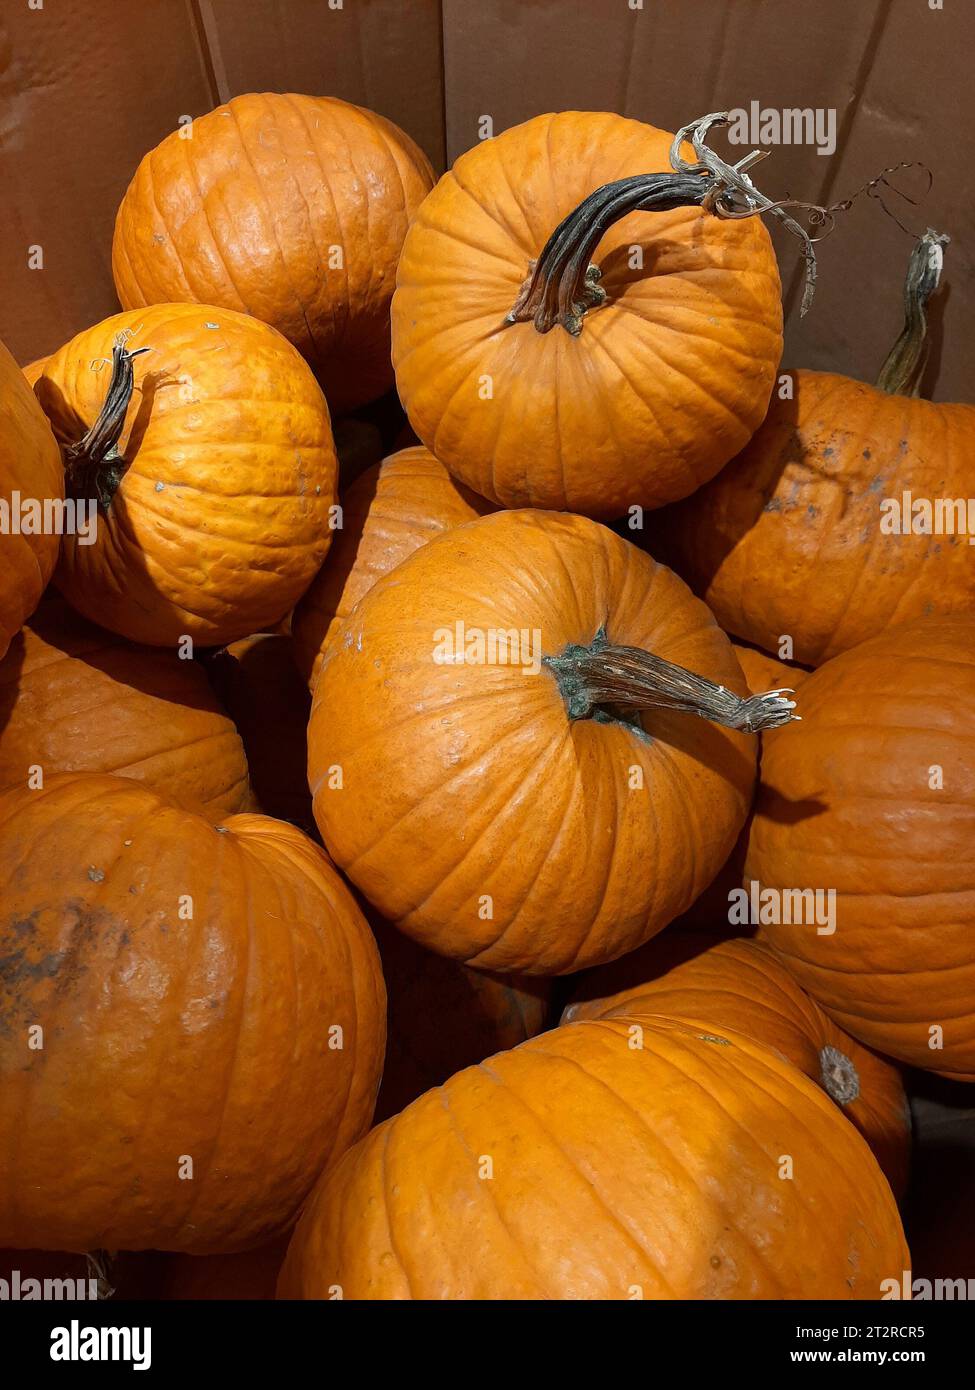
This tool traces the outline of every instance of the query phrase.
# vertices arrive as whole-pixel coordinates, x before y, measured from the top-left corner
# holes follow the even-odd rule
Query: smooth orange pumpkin
[[[23,373],[29,385],[32,387],[41,374],[49,357],[45,356],[37,359],[23,367]]]
[[[7,349],[0,342],[0,659],[27,617],[34,611],[55,567],[60,543],[56,529],[44,529],[43,505],[60,505],[64,498],[64,475],[56,442],[25,377]],[[39,519],[29,515],[24,504],[41,511]]]
[[[547,1026],[552,989],[550,980],[520,976],[500,975],[472,969],[423,949],[398,931],[372,916],[369,920],[379,945],[388,996],[388,1031],[386,1060],[376,1110],[376,1122],[400,1111],[427,1090],[446,1081],[454,1072],[479,1062],[497,1051],[509,1049],[542,1031]]]
[[[239,96],[194,121],[189,139],[185,130],[173,132],[143,158],[119,207],[112,250],[113,275],[122,306],[134,309],[170,300],[212,304],[254,315],[281,331],[311,364],[337,414],[382,395],[393,382],[389,356],[389,308],[398,256],[410,220],[434,181],[429,162],[410,137],[384,117],[336,98],[255,92]]]
[[[893,1196],[865,1142],[815,1083],[769,1049],[733,1032],[720,1036],[665,1018],[633,1022],[622,1017],[563,1026],[456,1076],[371,1132],[325,1176],[302,1214],[278,1283],[279,1297],[332,1298],[337,1286],[346,1300],[440,1299],[521,1300],[879,1298],[881,1280],[911,1266]],[[781,1178],[783,1154],[792,1158],[792,1180]],[[642,1029],[643,1047],[634,1047],[634,1027]]]
[[[238,730],[246,752],[257,809],[296,825],[307,832],[317,836],[307,781],[307,727],[311,701],[308,691],[295,666],[291,637],[286,634],[259,634],[236,643],[213,655],[209,663],[210,679]]]
[[[524,511],[496,513],[447,532],[416,551],[365,594],[326,648],[309,725],[309,777],[317,822],[329,851],[383,917],[429,948],[477,967],[505,972],[560,974],[613,958],[642,943],[689,906],[726,861],[752,801],[756,741],[742,730],[790,717],[779,698],[749,697],[728,639],[676,576],[606,528],[577,516]]]
[[[384,988],[374,941],[350,894],[321,850],[291,825],[253,815],[233,816],[217,827],[129,779],[65,773],[46,780],[44,790],[0,793],[0,953],[6,964],[0,990],[0,1245],[70,1250],[151,1248],[213,1254],[248,1248],[283,1234],[322,1168],[368,1128],[379,1081],[384,1041]]]
[[[49,359],[35,389],[65,453],[70,491],[99,505],[97,535],[93,545],[66,536],[57,577],[58,587],[83,615],[131,639],[155,645],[174,645],[187,635],[204,645],[219,645],[266,629],[289,611],[319,569],[330,542],[329,520],[336,487],[336,461],[325,400],[306,365],[280,334],[244,314],[193,305],[171,304],[115,316],[78,335]]]
[[[766,888],[835,890],[835,932],[821,934],[812,926],[769,920],[762,928],[796,977],[845,1030],[877,1050],[913,1065],[975,1081],[975,726],[975,617],[947,614],[893,629],[823,665],[801,685],[802,722],[763,741],[761,782],[746,860],[746,877]]]
[[[299,667],[313,688],[321,663],[325,644],[371,585],[432,537],[493,510],[492,505],[454,481],[448,471],[422,446],[401,450],[361,475],[343,496],[342,525],[323,568],[295,610],[292,628]]]
[[[671,172],[672,135],[613,113],[567,112],[538,116],[464,153],[425,200],[404,242],[392,310],[392,347],[398,392],[415,433],[462,482],[506,506],[566,509],[608,520],[634,506],[657,507],[693,492],[741,449],[764,417],[781,351],[780,281],[768,232],[756,217],[727,221],[700,208],[710,186],[704,174]],[[655,181],[634,177],[666,169]]]
[[[624,1017],[631,1020],[662,1015],[721,1032],[730,1029],[773,1049],[819,1085],[865,1138],[898,1197],[906,1190],[910,1144],[910,1112],[898,1069],[844,1033],[804,991],[766,943],[748,940],[723,940],[711,934],[688,935],[667,932],[629,956],[586,975],[562,1015],[563,1024],[584,1019]]]
[[[924,303],[935,281],[928,261],[941,255],[938,240],[930,235],[917,244],[907,279],[908,324],[876,387],[832,373],[799,370],[789,374],[789,396],[776,391],[767,418],[743,452],[691,500],[657,518],[648,535],[651,551],[672,563],[708,604],[725,630],[773,651],[788,633],[798,662],[816,665],[887,628],[933,612],[970,611],[975,607],[975,560],[968,542],[967,502],[975,469],[975,407],[957,404],[935,404],[917,397],[924,360]],[[960,533],[900,534],[889,529],[898,515],[911,526],[912,501],[904,505],[905,495],[922,503],[948,505],[956,524],[959,503],[963,519]]]
[[[133,646],[119,637],[84,621],[57,595],[47,596],[0,662],[0,785],[27,787],[32,773],[85,772],[113,773],[143,782],[183,805],[218,816],[247,809],[250,798],[247,759],[234,723],[220,704],[200,663],[157,648]]]

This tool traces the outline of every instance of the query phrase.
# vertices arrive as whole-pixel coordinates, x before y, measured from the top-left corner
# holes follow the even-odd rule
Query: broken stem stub
[[[597,717],[602,710],[664,709],[691,714],[732,729],[750,733],[776,728],[796,719],[795,702],[787,697],[795,692],[785,687],[744,698],[700,675],[639,648],[610,643],[602,627],[588,646],[569,644],[559,656],[543,659],[555,676],[570,719]]]
[[[785,212],[786,206],[805,208],[822,222],[828,218],[828,209],[789,201],[773,202],[758,191],[745,171],[765,156],[764,152],[752,151],[734,165],[729,165],[704,143],[710,128],[728,124],[728,113],[712,113],[686,126],[675,137],[670,151],[671,171],[636,175],[606,184],[589,194],[553,231],[537,260],[529,265],[529,274],[504,322],[508,324],[531,321],[538,332],[545,333],[558,324],[575,337],[581,332],[585,313],[606,301],[598,267],[590,262],[593,252],[608,228],[630,213],[641,211],[667,211],[682,207],[701,207],[719,218],[736,219],[771,213],[803,240],[807,274],[802,314],[808,309],[815,282],[815,257],[810,236],[803,227]],[[689,139],[697,157],[695,163],[682,158],[681,147]]]
[[[80,440],[65,450],[65,471],[68,490],[76,498],[94,498],[103,510],[108,510],[128,466],[117,447],[134,387],[134,370],[131,363],[135,357],[150,350],[147,346],[128,351],[125,335],[119,335],[113,346],[111,376],[105,401],[94,423]]]
[[[905,322],[901,332],[885,361],[877,379],[877,387],[887,393],[919,397],[929,348],[926,306],[940,284],[945,249],[951,238],[929,228],[917,241],[910,259],[904,285]]]

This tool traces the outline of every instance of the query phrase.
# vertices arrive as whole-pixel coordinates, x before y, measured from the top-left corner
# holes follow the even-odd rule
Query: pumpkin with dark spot
[[[971,405],[934,403],[918,397],[925,356],[923,299],[933,286],[913,284],[937,250],[929,235],[917,245],[908,278],[908,323],[876,386],[832,373],[797,370],[774,393],[768,415],[744,450],[695,496],[652,519],[647,538],[653,554],[674,565],[730,633],[774,652],[782,635],[792,636],[796,661],[815,666],[889,628],[932,613],[968,611],[975,607],[975,559],[968,536],[975,457],[975,409]],[[948,509],[949,529],[941,534],[915,515],[904,497]]]
[[[322,1168],[367,1130],[383,1063],[385,996],[374,940],[348,891],[323,852],[298,830],[281,822],[247,814],[228,817],[219,827],[131,780],[88,773],[48,777],[43,790],[0,793],[0,1245],[76,1251],[161,1249],[205,1254],[247,1249],[284,1234]]]

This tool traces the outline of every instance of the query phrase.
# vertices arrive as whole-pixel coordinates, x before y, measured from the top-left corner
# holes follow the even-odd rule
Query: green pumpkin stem
[[[794,693],[790,688],[782,688],[744,698],[702,676],[639,648],[610,643],[602,628],[588,647],[570,643],[560,656],[543,659],[557,680],[570,719],[597,717],[602,710],[664,709],[691,714],[739,731],[754,733],[776,728],[800,717],[793,713],[795,702],[786,697]]]
[[[128,466],[117,447],[134,387],[133,358],[151,349],[143,347],[129,351],[126,347],[127,335],[119,335],[113,346],[111,376],[104,404],[94,423],[80,440],[65,450],[65,466],[66,482],[69,493],[76,498],[94,498],[102,509],[107,511]]]
[[[710,128],[729,124],[729,113],[712,113],[686,126],[675,136],[670,153],[672,171],[637,175],[615,181],[595,190],[567,215],[551,235],[537,260],[530,263],[528,276],[504,322],[508,324],[531,321],[538,332],[545,333],[558,324],[575,337],[581,333],[585,313],[606,301],[599,268],[591,263],[591,255],[608,228],[630,213],[700,206],[721,219],[739,219],[770,212],[803,241],[806,264],[806,288],[800,313],[805,314],[811,302],[815,284],[816,262],[811,238],[802,226],[783,211],[787,206],[805,209],[819,226],[831,220],[830,209],[788,200],[773,202],[756,189],[746,171],[768,153],[753,150],[732,166],[719,158],[703,141]],[[689,139],[697,156],[695,163],[682,158],[681,148]]]
[[[944,251],[951,238],[929,228],[917,241],[910,259],[904,286],[905,321],[901,333],[884,362],[876,382],[878,388],[890,394],[919,397],[930,346],[926,310],[928,302],[939,287],[943,267]]]

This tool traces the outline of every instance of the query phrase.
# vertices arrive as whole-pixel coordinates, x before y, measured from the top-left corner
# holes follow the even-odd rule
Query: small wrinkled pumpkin
[[[735,1033],[718,1035],[665,1018],[614,1018],[566,1025],[457,1075],[372,1131],[326,1174],[301,1215],[279,1279],[278,1297],[360,1300],[878,1299],[881,1280],[911,1266],[892,1191],[863,1140],[816,1084],[771,1050]],[[783,1154],[791,1158],[791,1180],[783,1180]],[[634,1046],[634,1028],[642,1031],[643,1047]]]
[[[43,506],[62,503],[64,496],[64,475],[57,443],[23,373],[5,346],[0,342],[0,659],[6,651],[9,643],[38,604],[56,564],[60,541],[58,531],[44,527]]]
[[[203,645],[219,645],[266,629],[289,611],[319,569],[330,540],[329,519],[336,488],[336,461],[325,399],[305,363],[280,334],[247,315],[195,305],[170,304],[115,316],[78,335],[49,359],[34,389],[64,451],[69,492],[99,507],[94,544],[66,536],[56,582],[71,604],[87,617],[137,642],[173,646],[187,635]]]
[[[801,685],[802,722],[763,740],[761,780],[746,861],[746,878],[766,888],[835,890],[835,931],[820,933],[816,926],[763,919],[762,930],[798,980],[846,1031],[880,1052],[915,1066],[975,1081],[975,724],[975,617],[945,614],[893,629],[828,662]]]
[[[552,989],[550,980],[522,976],[500,975],[472,969],[426,950],[373,915],[368,919],[378,942],[388,994],[388,1032],[386,1060],[376,1110],[377,1122],[403,1109],[425,1091],[446,1081],[450,1075],[495,1053],[514,1047],[547,1027]]]
[[[898,1199],[906,1190],[910,1145],[910,1112],[898,1069],[844,1033],[804,991],[766,943],[748,940],[722,940],[710,934],[667,933],[630,955],[586,975],[562,1015],[563,1024],[584,1019],[624,1017],[630,1020],[661,1015],[722,1032],[728,1028],[771,1048],[821,1086],[868,1143]]]
[[[715,474],[747,441],[765,415],[781,350],[780,280],[768,232],[756,216],[727,220],[702,207],[716,191],[703,165],[671,166],[673,135],[613,113],[570,112],[542,115],[482,142],[459,158],[422,205],[403,245],[392,309],[392,346],[398,392],[415,433],[462,482],[504,506],[566,509],[606,520],[634,506],[653,508],[686,496]]]
[[[121,304],[131,310],[166,301],[210,304],[251,314],[278,329],[300,351],[316,373],[336,414],[381,396],[393,382],[389,354],[389,308],[398,257],[409,222],[434,180],[429,162],[410,137],[383,116],[335,98],[285,93],[246,93],[193,121],[190,139],[184,129],[171,133],[142,159],[118,210],[112,252],[113,275]]]
[[[642,943],[689,906],[726,861],[751,803],[757,753],[751,732],[789,720],[791,703],[774,694],[749,698],[731,644],[679,578],[608,529],[573,514],[497,512],[447,532],[416,551],[365,594],[325,650],[309,726],[309,777],[316,819],[330,853],[384,918],[430,949],[485,970],[560,974],[613,958]]]
[[[295,665],[290,635],[280,633],[254,635],[213,654],[208,663],[210,679],[240,734],[246,754],[257,809],[298,826],[307,833],[316,834],[307,779],[307,727],[311,700]]]
[[[154,1248],[204,1254],[246,1249],[284,1233],[321,1170],[369,1126],[382,1066],[385,996],[375,943],[353,899],[323,852],[291,825],[253,815],[231,816],[219,827],[129,780],[83,773],[48,777],[43,790],[0,793],[0,1022],[0,1245],[72,1250]]]
[[[400,451],[363,473],[343,496],[342,528],[337,534],[323,568],[295,610],[292,626],[297,662],[313,689],[326,643],[370,586],[432,537],[493,510],[492,505],[453,480],[446,468],[421,446]]]
[[[222,708],[200,663],[157,648],[133,646],[114,634],[83,621],[58,595],[47,596],[0,662],[0,786],[27,787],[32,773],[85,772],[111,773],[141,781],[183,805],[217,817],[249,809],[248,764],[242,743],[228,713]]]
[[[933,403],[917,397],[926,360],[926,301],[939,280],[943,239],[930,232],[916,247],[906,280],[906,325],[875,386],[828,372],[792,371],[787,397],[776,391],[767,418],[742,453],[692,499],[655,519],[647,539],[652,552],[672,563],[710,607],[726,631],[773,651],[783,633],[792,636],[796,660],[815,666],[890,627],[930,613],[971,610],[975,605],[975,558],[968,536],[975,457],[975,406]],[[921,506],[947,505],[955,528],[950,534],[910,533],[915,498]],[[907,533],[890,529],[900,521]]]

